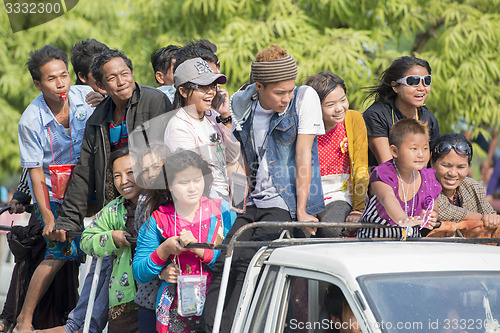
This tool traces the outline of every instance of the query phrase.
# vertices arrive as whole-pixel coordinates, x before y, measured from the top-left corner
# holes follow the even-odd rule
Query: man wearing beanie
[[[307,86],[294,87],[297,74],[297,67],[294,59],[281,47],[274,45],[259,52],[252,64],[252,83],[232,96],[230,106],[234,135],[240,142],[248,167],[251,184],[245,213],[238,216],[224,243],[229,242],[234,232],[248,223],[260,221],[288,221],[315,222],[319,221],[313,216],[324,209],[324,203],[320,177],[317,142],[316,136],[324,133],[320,100],[315,90]],[[237,305],[247,267],[256,250],[246,249],[234,253],[234,261],[231,271],[221,327],[221,332],[229,332]],[[207,330],[211,331],[213,325],[223,266],[223,256],[220,256],[215,268],[212,282],[204,309],[204,318]],[[282,230],[275,228],[257,228],[253,233],[239,239],[256,241],[271,240],[278,238]],[[304,227],[304,231],[314,234],[315,230]]]

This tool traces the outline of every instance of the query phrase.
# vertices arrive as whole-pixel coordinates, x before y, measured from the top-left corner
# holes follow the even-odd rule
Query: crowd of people
[[[309,76],[303,85],[295,86],[298,72],[294,57],[276,44],[258,52],[252,64],[250,81],[231,96],[221,86],[231,79],[222,74],[216,46],[207,40],[194,40],[183,46],[170,45],[155,51],[150,58],[158,88],[141,85],[134,80],[134,65],[125,54],[90,38],[77,42],[71,49],[71,62],[78,80],[72,86],[66,53],[50,44],[30,53],[27,64],[35,86],[42,93],[26,108],[19,123],[19,146],[23,172],[18,189],[10,203],[12,212],[22,212],[32,198],[35,207],[29,225],[37,226],[45,239],[44,254],[27,280],[23,297],[8,297],[0,318],[0,332],[21,332],[77,332],[82,330],[96,264],[94,260],[79,296],[54,309],[54,321],[38,314],[42,298],[60,273],[69,278],[67,266],[74,270],[88,256],[103,257],[89,332],[101,332],[107,324],[109,332],[212,332],[224,265],[218,250],[187,248],[190,243],[225,243],[243,226],[258,221],[351,222],[379,224],[390,228],[310,228],[288,230],[296,237],[423,237],[441,221],[482,220],[488,229],[500,226],[500,218],[487,200],[485,188],[468,176],[473,145],[461,134],[440,135],[437,119],[425,105],[432,84],[430,63],[410,55],[398,58],[381,74],[380,84],[366,89],[375,102],[363,113],[349,109],[347,85],[341,77],[326,71]],[[256,250],[246,249],[235,252],[220,331],[229,332],[247,268]],[[267,241],[278,238],[283,228],[258,228],[240,240]],[[76,294],[77,282],[72,279],[66,294]],[[84,217],[90,217],[92,222],[84,227]]]

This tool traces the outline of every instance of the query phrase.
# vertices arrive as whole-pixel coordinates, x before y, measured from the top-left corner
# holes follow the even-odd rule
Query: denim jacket
[[[276,112],[271,118],[269,126],[269,133],[265,143],[269,171],[271,178],[279,193],[287,205],[292,218],[296,218],[297,202],[295,170],[296,170],[295,155],[299,120],[296,110],[298,96],[304,93],[306,86],[297,87],[286,111],[280,114]],[[237,92],[231,97],[230,108],[234,126],[234,135],[240,141],[251,175],[252,181],[254,181],[258,167],[258,159],[254,147],[253,121],[254,113],[252,109],[253,102],[259,97],[254,83]],[[311,183],[306,208],[307,214],[316,214],[325,209],[320,174],[317,141],[316,137],[312,147],[312,156]]]

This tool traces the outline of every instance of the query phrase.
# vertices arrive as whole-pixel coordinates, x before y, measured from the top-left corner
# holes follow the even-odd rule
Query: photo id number
[[[20,3],[16,2],[11,2],[5,1],[5,5],[7,14],[44,14],[59,13],[63,10],[59,2],[51,3],[46,3],[24,2]]]

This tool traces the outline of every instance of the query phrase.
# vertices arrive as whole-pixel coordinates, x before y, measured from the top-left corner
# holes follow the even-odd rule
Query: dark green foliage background
[[[50,44],[68,51],[73,43],[84,38],[94,38],[112,47],[123,50],[134,62],[136,81],[143,84],[155,85],[149,58],[151,52],[156,48],[170,44],[183,44],[191,38],[207,38],[217,44],[223,72],[229,77],[227,89],[232,93],[248,79],[252,60],[257,51],[276,43],[287,49],[295,58],[299,66],[299,84],[308,76],[323,70],[329,70],[343,77],[346,81],[351,108],[363,111],[369,104],[362,88],[376,84],[379,73],[400,55],[413,55],[427,59],[432,66],[433,86],[426,105],[438,118],[442,132],[452,131],[460,117],[474,124],[496,124],[500,108],[500,59],[499,55],[500,35],[500,0],[250,0],[161,0],[80,0],[77,6],[63,16],[43,25],[16,33],[12,32],[6,12],[2,8],[0,16],[0,135],[2,146],[0,150],[0,179],[5,179],[20,170],[17,141],[17,124],[22,111],[38,93],[24,64],[31,50]]]

